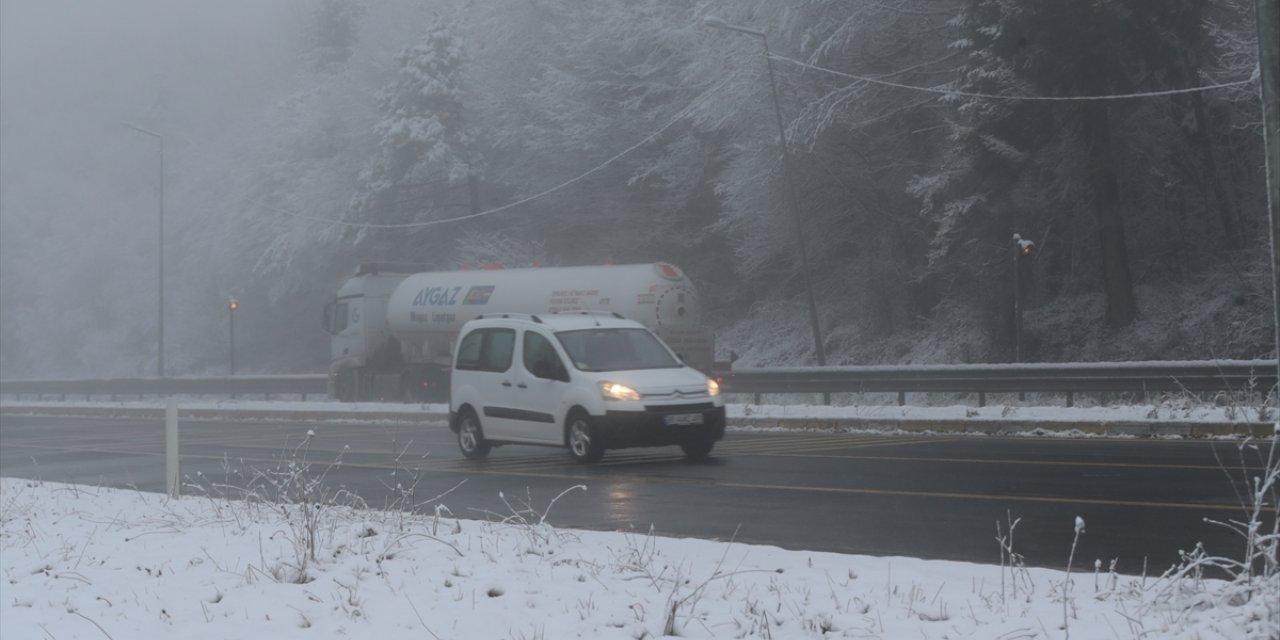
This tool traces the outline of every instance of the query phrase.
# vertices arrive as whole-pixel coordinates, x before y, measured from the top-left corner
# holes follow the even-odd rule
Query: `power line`
[[[628,154],[650,142],[690,114],[695,108],[699,107],[728,83],[727,78],[709,90],[705,92],[679,112],[667,123],[633,145],[577,176],[543,191],[511,203],[483,211],[455,217],[413,223],[385,224],[364,223],[308,216],[262,203],[260,205],[281,214],[305,220],[341,225],[353,228],[380,229],[399,229],[420,228],[472,219],[499,213],[544,197],[574,184],[602,170]]]
[[[1037,96],[988,94],[910,85],[892,82],[871,77],[851,74],[825,68],[776,54],[769,54],[772,59],[793,64],[805,68],[859,81],[884,86],[949,96],[956,96],[1000,100],[1037,101],[1086,101],[1134,99],[1167,96],[1209,91],[1245,85],[1254,83],[1253,77],[1246,80],[1180,89],[1122,94],[1081,96]]]

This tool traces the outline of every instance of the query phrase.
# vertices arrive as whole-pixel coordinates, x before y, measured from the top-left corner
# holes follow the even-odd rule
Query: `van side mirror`
[[[334,306],[334,301],[324,304],[322,320],[322,326],[326,332],[332,335],[334,333],[332,329],[333,324],[332,321],[332,317]]]

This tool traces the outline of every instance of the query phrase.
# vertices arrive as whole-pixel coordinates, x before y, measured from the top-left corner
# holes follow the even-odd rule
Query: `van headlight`
[[[600,383],[602,395],[606,400],[640,400],[641,398],[639,393],[631,387],[618,383],[604,381]]]
[[[716,379],[712,378],[707,378],[707,392],[709,396],[714,397],[720,395],[720,385]]]

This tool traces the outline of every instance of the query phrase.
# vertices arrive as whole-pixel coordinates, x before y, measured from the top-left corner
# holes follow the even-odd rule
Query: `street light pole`
[[[772,60],[765,32],[738,25],[729,24],[718,18],[708,17],[703,20],[707,26],[752,35],[760,38],[763,46],[763,50],[766,61],[779,138],[783,159],[785,180],[787,184],[790,208],[793,219],[797,245],[801,263],[802,277],[804,283],[817,363],[820,367],[826,365],[825,352],[810,275],[806,246],[804,240],[791,156],[785,132]]]
[[[165,373],[164,356],[164,142],[163,135],[128,123],[121,123],[126,127],[140,133],[153,137],[158,141],[159,151],[159,188],[158,245],[158,270],[157,274],[158,288],[158,332],[157,373],[158,377],[164,377]]]
[[[1259,89],[1262,107],[1264,155],[1266,172],[1267,201],[1271,230],[1271,248],[1273,283],[1273,321],[1275,325],[1276,350],[1280,353],[1280,73],[1276,72],[1280,64],[1280,30],[1277,26],[1277,21],[1280,17],[1280,0],[1256,0],[1255,6],[1258,37],[1258,51],[1260,78]],[[1276,420],[1275,431],[1280,436],[1280,420]]]

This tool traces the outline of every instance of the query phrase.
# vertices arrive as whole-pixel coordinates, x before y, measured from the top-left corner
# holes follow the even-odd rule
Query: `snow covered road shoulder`
[[[1076,559],[1064,607],[1065,572],[1004,566],[789,551],[773,547],[658,537],[639,533],[600,533],[553,528],[555,495],[508,501],[513,511],[488,521],[456,519],[441,505],[435,515],[193,497],[170,499],[156,494],[0,478],[0,637],[73,639],[418,637],[472,639],[716,637],[723,638],[1065,638],[1225,638],[1274,638],[1280,629],[1280,578],[1254,580],[1252,591],[1237,583],[1181,577],[1112,576],[1092,559]],[[584,488],[568,487],[558,500],[570,500]],[[1073,527],[1072,514],[1063,514],[1063,527]]]

